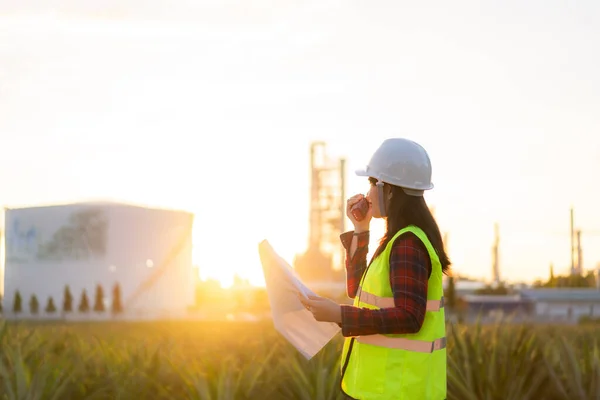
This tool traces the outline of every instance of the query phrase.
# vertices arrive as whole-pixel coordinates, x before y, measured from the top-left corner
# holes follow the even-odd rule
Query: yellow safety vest
[[[417,400],[442,400],[446,398],[446,338],[445,317],[443,301],[442,271],[439,258],[424,232],[416,226],[409,226],[399,231],[389,242],[385,249],[370,265],[364,275],[354,302],[355,307],[374,309],[395,307],[390,281],[389,260],[394,240],[405,232],[412,232],[423,242],[431,259],[432,271],[428,282],[427,309],[424,322],[419,332],[415,334],[379,334],[345,338],[341,360],[342,374],[342,390],[351,397],[362,400],[404,399]]]

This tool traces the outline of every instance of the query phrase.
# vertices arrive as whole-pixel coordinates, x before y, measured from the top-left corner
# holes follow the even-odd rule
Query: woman
[[[312,297],[302,302],[313,314],[316,320],[340,323],[345,339],[341,362],[341,389],[349,399],[392,399],[441,400],[446,398],[446,342],[442,279],[443,273],[447,273],[450,262],[444,250],[440,231],[423,197],[424,190],[432,189],[430,160],[426,151],[418,144],[407,139],[395,138],[384,141],[374,154],[364,171],[357,171],[357,175],[368,177],[371,186],[367,196],[370,206],[365,218],[357,222],[351,212],[352,207],[363,198],[360,194],[347,201],[347,214],[355,229],[340,236],[346,251],[347,295],[355,300],[353,306],[341,305],[323,297]],[[386,230],[371,261],[367,267],[370,219],[374,217],[386,219]]]

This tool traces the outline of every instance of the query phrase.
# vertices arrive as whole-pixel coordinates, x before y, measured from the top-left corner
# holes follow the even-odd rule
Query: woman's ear
[[[393,191],[391,186],[387,185],[386,185],[384,193],[386,205],[386,206],[388,210],[391,206],[392,199],[393,195]]]
[[[391,186],[387,185],[386,186],[386,196],[389,201],[391,199],[393,195],[393,191]]]

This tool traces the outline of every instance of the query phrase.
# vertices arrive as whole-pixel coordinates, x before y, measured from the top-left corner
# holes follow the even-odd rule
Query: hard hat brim
[[[369,173],[368,168],[361,169],[355,170],[355,175],[363,177],[371,177],[389,184],[401,187],[407,190],[412,192],[411,195],[421,195],[424,191],[434,189],[434,185],[435,184],[431,183],[425,187],[419,187],[421,188],[413,187],[409,187],[404,185],[400,185],[395,183],[390,183],[384,176],[383,178],[376,174]]]
[[[369,176],[369,175],[366,168],[364,168],[362,169],[356,170],[355,173],[358,176]]]

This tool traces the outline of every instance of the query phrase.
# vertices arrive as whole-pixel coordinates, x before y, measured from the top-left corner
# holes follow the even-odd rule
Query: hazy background
[[[546,277],[552,261],[558,274],[567,271],[570,263],[569,206],[574,205],[576,226],[582,229],[584,269],[592,269],[600,260],[600,191],[598,187],[600,163],[600,2],[588,1],[567,4],[559,1],[436,2],[418,5],[411,2],[302,1],[106,1],[102,2],[2,0],[0,4],[0,205],[8,207],[94,199],[113,199],[156,206],[186,209],[196,213],[194,256],[203,277],[215,277],[227,285],[235,272],[257,284],[263,282],[256,244],[266,237],[289,262],[306,247],[310,140],[326,139],[332,156],[348,158],[348,195],[369,189],[366,180],[351,173],[364,164],[383,139],[397,135],[412,138],[426,147],[433,161],[435,190],[427,194],[443,231],[449,232],[449,251],[459,274],[490,278],[493,222],[500,222],[501,277],[515,281]],[[383,225],[374,226],[375,240]]]

